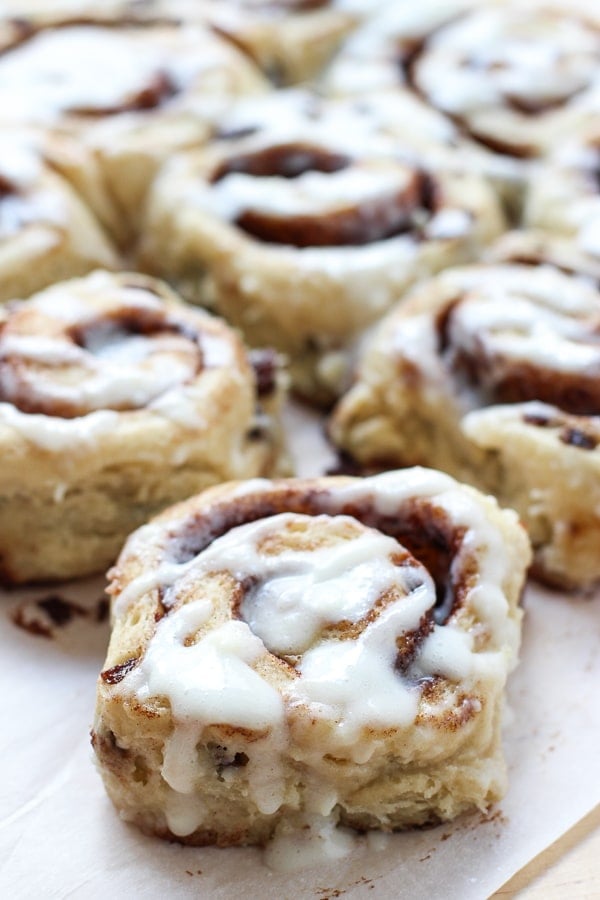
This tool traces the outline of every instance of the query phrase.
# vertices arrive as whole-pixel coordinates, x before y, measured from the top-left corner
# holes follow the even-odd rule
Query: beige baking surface
[[[526,613],[522,662],[509,683],[513,717],[505,735],[512,785],[500,808],[488,817],[478,815],[432,830],[393,836],[382,849],[365,846],[354,857],[291,877],[274,874],[263,867],[258,850],[189,849],[147,838],[120,821],[108,803],[92,763],[88,737],[96,676],[102,661],[108,626],[93,620],[102,591],[102,580],[57,590],[39,589],[19,592],[0,598],[0,682],[4,714],[0,731],[0,898],[156,898],[160,897],[247,898],[393,898],[463,900],[488,897],[600,803],[600,593],[589,599],[567,597],[529,586],[525,599]],[[41,618],[36,601],[53,593],[82,605],[69,624],[54,627],[52,637],[34,636],[13,623],[17,612]],[[294,449],[303,474],[319,471],[328,463],[318,424],[296,410],[289,418],[295,434]],[[548,896],[595,896],[567,892]]]

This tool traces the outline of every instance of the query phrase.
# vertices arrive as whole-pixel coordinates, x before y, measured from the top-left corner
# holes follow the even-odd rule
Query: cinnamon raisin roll
[[[156,836],[198,845],[270,844],[270,856],[326,838],[337,824],[388,831],[449,819],[471,808],[484,809],[505,791],[505,777],[500,740],[503,689],[518,649],[521,614],[517,604],[529,555],[528,541],[513,512],[500,510],[493,500],[437,472],[416,469],[367,479],[259,480],[217,487],[168,510],[130,537],[111,576],[113,632],[105,667],[99,679],[93,743],[108,792],[122,817]]]
[[[218,481],[277,472],[279,448],[277,431],[267,415],[275,411],[278,382],[274,355],[269,378],[267,358],[258,359],[258,377],[238,338],[223,323],[198,310],[187,309],[164,285],[140,275],[96,272],[86,278],[60,283],[23,302],[10,304],[0,313],[0,574],[7,582],[74,577],[104,569],[114,558],[127,533],[161,508]]]
[[[91,24],[66,24],[61,27],[33,30],[0,55],[0,123],[33,125],[76,136],[86,153],[84,158],[65,162],[65,172],[115,235],[124,242],[132,233],[148,183],[161,162],[175,149],[203,142],[212,130],[214,118],[235,94],[265,90],[268,84],[248,58],[225,41],[198,25],[150,24],[144,27],[108,27]]]
[[[36,134],[0,127],[0,302],[16,297],[26,297],[35,291],[62,279],[83,274],[99,266],[115,269],[118,265],[117,255],[97,221],[70,186],[50,165],[44,151],[44,141]]]
[[[140,256],[141,266],[174,282],[188,300],[214,308],[243,331],[250,343],[272,345],[290,356],[292,376],[296,388],[313,402],[326,402],[339,391],[343,376],[345,351],[356,335],[382,315],[405,287],[422,275],[477,256],[484,244],[502,231],[503,219],[493,190],[478,177],[439,168],[426,170],[416,153],[394,153],[373,144],[372,137],[340,127],[339,117],[289,116],[243,137],[237,130],[203,150],[179,155],[165,166],[151,189]]]
[[[596,438],[600,421],[600,293],[582,278],[569,276],[552,267],[508,264],[460,268],[448,271],[422,286],[405,305],[390,314],[366,349],[355,384],[341,402],[332,421],[334,441],[361,464],[381,468],[420,463],[432,465],[496,495],[501,503],[516,508],[527,527],[535,550],[536,573],[548,582],[569,586],[588,586],[600,578],[600,449]]]

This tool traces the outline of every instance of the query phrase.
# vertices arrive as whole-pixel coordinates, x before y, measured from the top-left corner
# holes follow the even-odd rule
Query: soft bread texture
[[[421,287],[383,322],[366,346],[355,383],[339,405],[332,420],[331,434],[336,444],[361,465],[377,470],[418,463],[434,466],[497,496],[502,504],[516,508],[528,529],[535,549],[535,573],[552,584],[587,587],[600,577],[597,549],[600,538],[600,463],[597,329],[599,296],[592,282],[560,272],[553,265],[492,265],[449,270]]]
[[[136,274],[112,274],[99,271],[83,279],[62,283],[4,311],[0,325],[0,450],[3,462],[0,478],[0,570],[7,582],[74,577],[102,570],[110,564],[127,534],[158,510],[217,481],[279,472],[284,463],[276,417],[282,393],[274,355],[269,379],[263,361],[260,384],[239,339],[225,324],[197,310],[190,310],[162,283]]]
[[[518,601],[530,555],[528,541],[513,512],[501,511],[493,500],[434,471],[415,469],[364,480],[340,477],[222,484],[170,509],[130,537],[111,575],[113,633],[98,692],[92,740],[107,791],[122,816],[149,833],[193,844],[261,844],[298,830],[318,832],[327,823],[393,830],[449,819],[469,809],[489,807],[506,789],[500,730],[505,680],[517,657],[521,614]]]

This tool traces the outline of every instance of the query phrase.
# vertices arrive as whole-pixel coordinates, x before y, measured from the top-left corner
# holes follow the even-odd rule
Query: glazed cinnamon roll
[[[572,239],[580,252],[600,264],[600,126],[596,117],[596,124],[572,135],[556,147],[554,151],[532,174],[527,202],[525,208],[525,220],[529,225]]]
[[[579,277],[571,277],[551,267],[507,264],[449,270],[426,284],[385,320],[365,351],[355,385],[342,400],[333,418],[332,435],[338,446],[363,465],[380,468],[421,463],[434,466],[496,495],[501,503],[515,508],[528,528],[535,552],[536,573],[548,582],[569,586],[588,586],[600,578],[600,562],[597,551],[600,535],[600,449],[596,437],[600,420],[600,355],[598,340],[600,296],[596,288]]]
[[[424,0],[420,4],[391,3],[349,38],[324,78],[327,89],[344,93],[394,89],[401,84],[411,89],[431,105],[452,119],[461,129],[489,149],[518,158],[534,157],[545,153],[563,127],[569,106],[580,107],[583,95],[593,92],[597,84],[600,59],[600,14],[585,0],[566,3],[556,0],[533,0],[525,5],[514,0],[481,3],[476,0]]]
[[[203,142],[212,130],[214,118],[235,94],[265,90],[268,85],[255,67],[241,52],[211,32],[196,25],[183,26],[168,23],[115,27],[75,24],[29,32],[0,55],[0,123],[33,125],[76,136],[87,151],[83,159],[65,161],[65,172],[119,240],[129,238],[148,184],[160,163],[175,149]]]
[[[117,268],[117,255],[97,221],[69,185],[49,164],[44,151],[45,142],[35,134],[0,128],[0,302],[16,297],[25,297],[56,281],[85,273],[96,267]]]
[[[445,820],[473,808],[484,809],[505,791],[505,774],[499,734],[505,680],[516,659],[520,629],[518,600],[529,555],[528,541],[513,512],[500,510],[494,501],[438,472],[418,469],[365,479],[259,480],[217,487],[169,510],[131,536],[111,574],[113,632],[105,667],[99,679],[93,742],[106,788],[121,816],[151,834],[196,845],[271,844],[272,856],[292,841],[298,853],[307,842],[319,843],[337,824],[391,830]]]
[[[534,157],[546,152],[555,139],[569,104],[579,103],[583,94],[593,91],[597,82],[600,62],[600,12],[584,0],[564,3],[559,0],[534,0],[525,6],[515,0],[474,5],[474,9],[427,36],[409,60],[406,78],[427,101],[462,125],[474,138],[492,149],[518,157]]]
[[[0,336],[0,574],[6,582],[75,577],[104,569],[114,558],[127,533],[160,509],[215,482],[276,472],[280,457],[277,431],[271,419],[277,404],[277,371],[273,355],[269,377],[267,357],[257,358],[258,377],[238,338],[221,322],[183,305],[164,285],[140,275],[114,275],[99,271],[85,278],[58,284],[21,303],[11,303],[1,312]]]
[[[289,114],[280,125],[276,116],[271,125],[242,137],[237,127],[207,149],[174,157],[162,170],[151,190],[140,257],[142,267],[175,283],[187,299],[214,308],[241,329],[252,345],[270,344],[289,355],[295,388],[314,402],[326,402],[339,391],[343,379],[345,350],[358,333],[381,316],[405,287],[424,274],[476,256],[484,244],[502,231],[503,219],[493,190],[478,177],[439,168],[426,171],[415,153],[395,154],[366,135],[341,128],[338,116],[318,118]]]

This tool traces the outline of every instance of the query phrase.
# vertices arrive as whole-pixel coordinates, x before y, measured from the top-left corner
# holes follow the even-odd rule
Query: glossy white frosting
[[[184,427],[198,430],[206,427],[202,398],[201,373],[231,367],[234,362],[234,346],[223,336],[199,322],[196,339],[185,334],[187,319],[182,317],[183,334],[166,328],[152,333],[133,333],[119,323],[119,312],[124,309],[132,316],[157,315],[170,315],[161,301],[151,290],[122,284],[108,273],[97,272],[86,278],[55,286],[26,301],[7,316],[7,323],[0,337],[0,359],[8,363],[0,369],[0,385],[4,402],[0,402],[0,424],[12,428],[26,439],[51,452],[57,452],[66,447],[76,451],[78,447],[89,449],[98,436],[115,428],[122,411],[147,409]],[[9,401],[24,395],[32,402],[54,405],[72,404],[79,410],[74,418],[23,412]],[[85,346],[81,346],[70,337],[73,328],[85,334]],[[36,322],[30,323],[35,314],[43,319],[43,331],[38,331]]]
[[[578,17],[576,12],[564,7],[562,16],[557,20],[556,6],[553,13],[534,3],[526,10],[512,5],[481,8],[455,23],[448,25],[432,37],[416,67],[416,82],[434,106],[453,114],[464,115],[502,105],[512,99],[525,104],[544,104],[566,100],[591,84],[597,76],[598,60],[600,56],[600,39],[595,29],[589,27],[585,16]]]
[[[236,70],[245,63],[232,48],[202,28],[191,25],[184,29],[169,27],[122,28],[118,29],[88,25],[74,25],[42,31],[3,54],[0,60],[0,121],[32,123],[63,123],[68,115],[82,113],[115,116],[130,104],[144,91],[156,88],[165,78],[169,87],[158,100],[179,107],[186,91],[191,93],[185,101],[218,91],[230,93],[233,85],[242,79]]]

